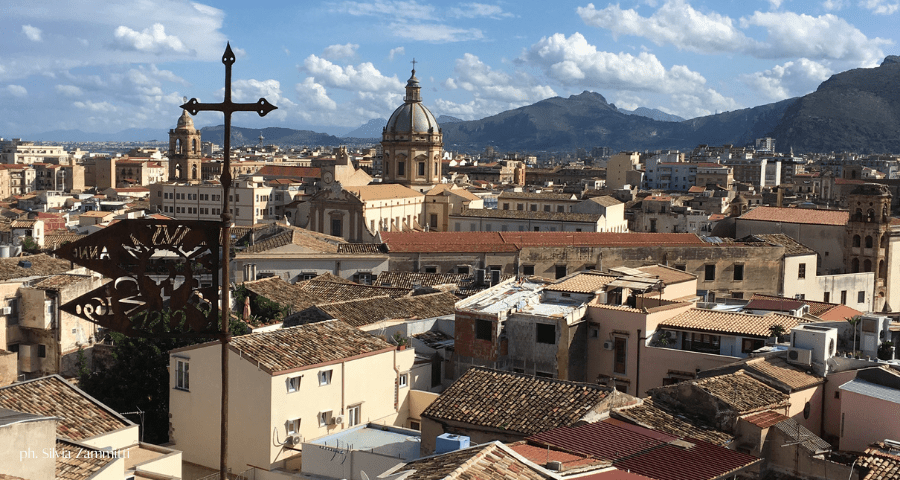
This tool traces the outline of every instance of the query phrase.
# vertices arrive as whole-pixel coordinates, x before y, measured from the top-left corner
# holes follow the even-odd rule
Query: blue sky
[[[896,25],[900,24],[900,0],[747,0],[743,1],[647,0],[606,3],[583,1],[516,1],[436,2],[393,0],[367,1],[230,1],[199,3],[178,0],[94,1],[61,1],[6,4],[0,22],[0,137],[22,136],[59,129],[78,129],[88,132],[115,132],[128,128],[172,128],[184,96],[210,102],[222,100],[225,71],[220,59],[228,40],[238,56],[233,75],[234,100],[250,102],[263,96],[280,108],[261,119],[251,114],[235,114],[235,126],[305,128],[343,134],[373,118],[387,117],[401,102],[414,57],[425,103],[435,114],[474,120],[551,97],[595,91],[621,108],[652,107],[687,118],[759,105],[811,92],[830,75],[853,68],[876,67],[886,55],[897,53]],[[204,112],[194,119],[198,126],[222,124],[221,115]]]

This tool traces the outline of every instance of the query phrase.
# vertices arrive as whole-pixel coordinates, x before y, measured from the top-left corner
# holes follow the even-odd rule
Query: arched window
[[[861,208],[857,208],[855,212],[853,220],[856,221],[862,221],[862,212]]]
[[[860,235],[854,235],[852,241],[852,247],[860,247],[861,242],[861,238]]]
[[[192,178],[193,180],[197,180],[198,176],[197,175],[197,168],[196,164],[194,165],[192,165]]]
[[[873,237],[871,236],[866,236],[865,241],[865,248],[872,248],[873,246]]]
[[[866,221],[869,222],[873,222],[875,219],[875,213],[873,209],[869,209],[868,208]]]
[[[881,236],[880,243],[880,248],[887,248],[887,244],[888,238],[886,234],[884,234]]]
[[[194,139],[192,141],[192,148],[191,146],[192,153],[196,154],[197,152],[197,141],[198,140]]]
[[[859,273],[859,261],[857,258],[853,258],[851,262],[851,267],[852,273]]]
[[[872,272],[872,263],[870,259],[866,259],[864,262],[864,271],[867,272]]]
[[[175,175],[178,179],[182,178],[182,171],[181,166],[180,164],[176,164],[175,169]]]
[[[886,279],[886,265],[884,260],[880,260],[879,263],[878,278]]]

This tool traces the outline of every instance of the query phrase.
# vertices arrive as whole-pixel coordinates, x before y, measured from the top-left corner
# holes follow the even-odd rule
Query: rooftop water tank
[[[470,447],[470,438],[467,436],[458,435],[447,433],[439,435],[436,439],[435,450],[435,454],[439,454],[446,453]]]

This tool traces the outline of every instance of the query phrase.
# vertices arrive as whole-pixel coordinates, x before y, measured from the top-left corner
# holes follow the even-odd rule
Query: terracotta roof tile
[[[77,441],[105,434],[134,425],[117,414],[104,405],[96,402],[84,392],[67,382],[57,375],[52,375],[34,380],[22,382],[0,388],[0,407],[21,412],[50,417],[58,417],[57,436]]]
[[[0,281],[35,276],[43,276],[55,274],[64,273],[71,269],[71,262],[64,260],[51,257],[44,254],[21,257],[0,258]],[[26,261],[31,262],[31,268],[24,268],[21,264],[22,261]]]
[[[729,405],[739,414],[750,413],[766,409],[781,407],[787,405],[789,400],[788,396],[741,372],[733,374],[721,375],[709,378],[689,381],[710,395]]]
[[[549,246],[598,247],[633,246],[681,246],[685,245],[704,246],[712,246],[694,234],[682,233],[622,233],[600,232],[381,232],[382,237],[390,252],[408,253],[421,252],[514,252],[526,247]]]
[[[616,276],[593,271],[583,271],[568,275],[547,286],[543,289],[550,291],[557,291],[581,293],[594,293],[602,289],[603,287],[617,278]]]
[[[863,313],[845,305],[822,302],[805,299],[801,301],[809,306],[809,314],[828,321],[843,321],[847,318],[862,314]],[[782,300],[784,297],[759,294],[754,294],[750,301],[759,299],[772,300]]]
[[[701,421],[689,420],[678,413],[671,412],[665,404],[655,402],[650,398],[646,398],[641,405],[617,409],[612,412],[613,416],[647,428],[653,429],[679,437],[686,437],[700,439],[716,445],[725,446],[733,440],[733,436],[715,429]]]
[[[391,350],[397,348],[383,340],[352,327],[338,320],[327,320],[268,332],[254,333],[233,338],[229,347],[244,359],[258,365],[263,370],[273,375],[292,370],[297,370],[321,364],[337,362],[344,359]],[[219,343],[218,341],[174,350],[171,352],[178,352]]]
[[[758,234],[753,236],[763,241],[785,247],[785,253],[788,255],[813,255],[817,253],[810,248],[798,242],[794,239],[784,234]]]
[[[280,304],[290,306],[293,311],[301,311],[325,300],[311,292],[307,292],[296,286],[291,284],[276,276],[249,282],[244,282],[243,286],[253,293]]]
[[[849,212],[842,210],[824,210],[780,207],[759,206],[738,217],[739,219],[788,223],[842,226],[846,224],[849,219]]]
[[[321,169],[317,167],[282,166],[274,165],[265,165],[256,172],[255,175],[266,177],[294,177],[321,178]]]
[[[674,317],[660,322],[659,328],[704,331],[724,334],[750,336],[765,338],[769,337],[769,328],[774,325],[781,325],[787,331],[801,323],[799,318],[773,313],[762,315],[756,315],[741,313],[718,311],[693,308]]]
[[[498,442],[490,443],[439,455],[432,456],[413,461],[394,469],[391,473],[414,471],[409,476],[405,476],[403,480],[434,480],[457,479],[500,480],[520,479],[525,480],[540,480],[553,478],[549,473],[523,462],[510,452],[508,448]]]
[[[421,415],[439,421],[452,421],[501,430],[516,434],[529,435],[559,427],[572,425],[603,402],[612,390],[604,386],[537,377],[514,373],[498,371],[480,367],[472,367],[447,389]]]
[[[600,459],[611,460],[616,468],[659,480],[709,480],[721,478],[760,462],[756,457],[735,451],[697,439],[689,438],[682,439],[653,430],[611,419],[572,428],[560,428],[529,437],[527,442],[545,446],[552,445],[570,452],[587,455]]]
[[[96,473],[118,459],[111,456],[103,456],[102,451],[80,444],[71,443],[64,440],[56,439],[56,455],[55,476],[56,480],[87,480],[94,477]]]
[[[568,212],[513,210],[483,209],[465,209],[454,216],[469,218],[519,219],[527,219],[545,221],[577,222],[588,223],[597,223],[603,216],[599,214],[592,214]]]
[[[400,288],[363,285],[351,283],[322,281],[315,279],[304,281],[295,285],[303,291],[326,301],[339,301],[370,298],[386,295],[393,298],[397,298],[405,296],[410,293],[410,289]]]
[[[552,447],[548,448],[529,444],[526,442],[522,441],[506,445],[512,450],[538,465],[544,465],[549,462],[554,461],[560,462],[562,466],[561,472],[576,468],[607,466],[612,464],[610,462],[593,458],[586,455],[567,452]]]
[[[711,377],[741,371],[785,393],[802,390],[824,383],[824,378],[808,373],[801,368],[788,363],[783,352],[776,355],[767,355],[745,359],[723,366],[703,371],[698,374],[701,378]]]
[[[393,298],[386,296],[360,299],[329,303],[321,303],[312,308],[319,312],[298,312],[297,322],[286,322],[286,326],[320,320],[324,318],[332,318],[340,320],[354,327],[359,328],[384,320],[424,318],[430,318],[454,314],[454,306],[458,299],[455,295],[442,292],[411,297]]]
[[[877,443],[866,449],[864,455],[859,456],[858,465],[867,471],[862,480],[900,480],[900,450],[888,447],[882,443]]]
[[[289,245],[293,245],[300,246],[317,253],[337,253],[339,244],[346,242],[338,237],[330,237],[319,233],[296,227],[281,227],[283,230],[269,237],[256,242],[251,246],[247,247],[243,252],[250,253],[258,253]]]
[[[760,428],[765,429],[775,425],[780,422],[790,417],[788,417],[780,413],[772,411],[765,411],[759,413],[747,416],[742,419]]]

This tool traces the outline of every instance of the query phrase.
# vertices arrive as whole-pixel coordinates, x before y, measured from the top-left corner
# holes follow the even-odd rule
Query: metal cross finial
[[[413,70],[412,68],[413,75],[415,72],[415,64],[417,63],[414,57],[413,60],[411,62],[413,65]]]
[[[220,103],[201,103],[195,98],[180,106],[192,115],[196,115],[199,111],[221,111],[224,115],[224,156],[223,169],[220,180],[223,190],[223,201],[221,234],[223,258],[222,265],[222,323],[222,357],[221,361],[222,371],[222,399],[221,412],[222,416],[220,438],[221,445],[220,456],[220,478],[227,478],[228,406],[228,373],[227,375],[230,309],[230,293],[229,256],[231,240],[230,229],[233,223],[233,217],[230,212],[230,190],[232,186],[232,177],[230,165],[231,114],[237,111],[256,111],[261,117],[278,107],[269,103],[265,98],[261,98],[255,103],[232,103],[231,98],[231,69],[236,59],[229,42],[222,57],[222,62],[225,66],[225,90],[224,101]]]

